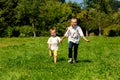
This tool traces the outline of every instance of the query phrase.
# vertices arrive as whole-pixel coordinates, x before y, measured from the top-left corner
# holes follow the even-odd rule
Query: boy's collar
[[[75,29],[77,28],[77,24],[76,26],[72,27],[74,26],[70,26]]]

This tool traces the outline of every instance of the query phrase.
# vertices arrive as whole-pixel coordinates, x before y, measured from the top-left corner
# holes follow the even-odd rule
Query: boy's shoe
[[[68,61],[68,63],[73,63],[71,62],[73,61],[71,57]]]
[[[73,60],[73,63],[77,63],[78,61],[77,60]]]

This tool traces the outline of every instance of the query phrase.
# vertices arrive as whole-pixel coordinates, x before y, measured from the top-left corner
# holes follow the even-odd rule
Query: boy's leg
[[[53,51],[51,50],[49,50],[49,55],[52,56],[53,56]]]
[[[54,52],[54,63],[56,63],[57,59],[57,50],[54,50],[53,54]]]
[[[72,52],[73,42],[69,42],[69,46],[68,53],[69,51],[68,56],[70,60],[67,62],[72,62]]]
[[[74,60],[77,61],[77,57],[78,51],[78,44],[74,44]]]

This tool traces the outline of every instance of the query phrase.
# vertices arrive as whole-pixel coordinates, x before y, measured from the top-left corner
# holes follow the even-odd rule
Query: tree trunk
[[[35,27],[34,23],[32,23],[33,31],[34,37],[36,37]]]
[[[99,36],[101,36],[102,32],[101,33],[100,21],[99,22]]]
[[[98,24],[99,32],[99,36],[103,35],[102,34],[101,29],[101,14],[99,10],[98,13]]]
[[[88,15],[86,18],[86,36],[88,36]]]

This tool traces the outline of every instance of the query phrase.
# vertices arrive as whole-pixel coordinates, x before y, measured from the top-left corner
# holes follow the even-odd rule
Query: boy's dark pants
[[[68,57],[71,58],[72,58],[72,48],[74,45],[74,60],[77,60],[78,46],[79,44],[74,43],[70,41],[69,44],[69,52]]]

